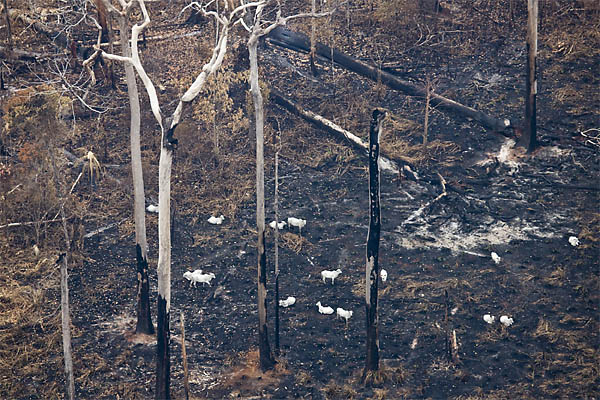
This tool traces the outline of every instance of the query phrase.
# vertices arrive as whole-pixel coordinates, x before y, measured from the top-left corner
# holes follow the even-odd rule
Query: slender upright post
[[[61,287],[61,313],[62,329],[63,349],[65,365],[67,399],[71,400],[75,399],[74,378],[71,342],[70,320],[69,301],[67,253],[62,253],[56,263],[60,265]]]
[[[250,85],[255,111],[256,147],[256,162],[257,224],[258,239],[257,244],[257,276],[258,286],[257,290],[259,325],[259,357],[260,367],[263,372],[274,368],[275,362],[269,343],[268,337],[266,295],[266,264],[265,241],[264,175],[264,111],[263,100],[258,81],[258,70],[257,51],[259,35],[256,33],[259,29],[258,24],[261,9],[259,8],[256,13],[254,29],[248,42],[250,66]]]
[[[378,257],[381,223],[380,200],[380,178],[378,161],[379,155],[379,141],[382,128],[382,122],[387,114],[378,110],[374,110],[370,127],[369,144],[369,199],[370,221],[368,233],[366,250],[365,289],[367,343],[366,365],[363,374],[363,381],[367,377],[368,373],[379,370],[379,349],[377,308],[378,296],[378,282],[379,274]]]
[[[316,77],[318,74],[315,63],[315,56],[316,48],[315,44],[316,26],[316,19],[313,18],[311,27],[310,46],[310,66],[312,74]],[[316,14],[316,0],[312,0],[312,6],[311,8],[312,14]]]
[[[7,28],[7,37],[9,53],[12,53],[13,47],[12,33],[9,14],[9,10],[7,0],[4,0],[4,7],[6,20]]]
[[[280,334],[279,330],[280,326],[279,315],[279,271],[278,248],[279,230],[278,223],[279,225],[278,202],[278,159],[279,151],[276,151],[275,156],[275,184],[274,203],[275,219],[276,223],[275,230],[275,244],[274,242],[275,250],[275,352],[277,356],[280,354]]]
[[[55,148],[55,144],[48,144],[52,169],[56,190],[59,196],[60,204],[59,208],[65,241],[65,253],[61,253],[56,263],[60,265],[61,287],[61,321],[66,384],[66,400],[74,400],[75,396],[74,375],[72,356],[71,329],[69,293],[68,282],[68,261],[67,257],[70,250],[71,239],[69,233],[66,216],[65,217],[63,187],[59,175],[54,154]]]
[[[526,106],[525,117],[525,139],[528,152],[532,152],[535,148],[537,144],[536,137],[536,105],[537,85],[536,68],[537,46],[538,5],[538,0],[528,0],[527,48],[528,53],[527,62]]]
[[[184,373],[184,380],[185,400],[189,400],[189,391],[190,393],[189,385],[187,357],[186,351],[185,336],[185,323],[184,314],[181,310],[180,315],[181,333],[182,353]]]

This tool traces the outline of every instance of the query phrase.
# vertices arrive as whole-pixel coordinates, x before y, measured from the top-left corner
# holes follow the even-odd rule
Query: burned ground
[[[442,186],[383,172],[381,184],[382,229],[379,264],[388,271],[388,281],[380,284],[379,331],[383,373],[370,388],[359,383],[365,356],[364,270],[368,222],[367,161],[344,143],[272,105],[268,107],[266,149],[267,219],[273,220],[274,152],[279,149],[279,212],[282,220],[292,216],[307,219],[307,227],[281,230],[279,245],[281,297],[296,296],[296,305],[281,309],[281,352],[276,370],[262,375],[257,368],[256,246],[253,137],[248,135],[249,117],[231,117],[215,112],[209,122],[202,120],[203,107],[176,133],[180,140],[173,171],[174,214],[171,316],[172,390],[174,397],[183,398],[180,315],[183,311],[192,398],[296,398],[415,399],[598,398],[599,286],[598,138],[598,97],[597,14],[590,10],[544,5],[540,42],[539,149],[529,155],[515,143],[519,139],[487,131],[473,122],[432,110],[427,145],[421,144],[424,100],[411,98],[319,61],[320,77],[309,81],[297,73],[309,74],[307,57],[265,45],[261,80],[267,96],[271,86],[300,101],[304,105],[365,139],[371,110],[378,107],[389,111],[382,139],[384,153],[413,164],[422,178],[440,175],[447,181],[445,196]],[[70,149],[94,148],[107,172],[94,191],[82,183],[76,190],[86,232],[119,221],[114,227],[85,240],[70,272],[76,384],[79,398],[153,398],[156,348],[151,338],[133,338],[136,275],[127,146],[127,113],[123,97],[112,100],[116,109],[95,119],[77,121],[77,134],[70,139]],[[382,28],[389,20],[383,1],[374,13],[357,5],[348,32],[344,15],[321,27],[321,40],[374,64],[391,67],[406,80],[436,82],[436,91],[494,116],[511,118],[517,124],[523,112],[525,58],[522,29],[497,7],[482,15],[487,2],[461,2],[447,15],[414,20],[431,30],[422,40],[412,30],[401,31],[406,18],[397,16],[397,31]],[[11,398],[46,398],[59,396],[63,383],[58,315],[56,311],[57,273],[53,267],[54,245],[48,238],[39,259],[30,253],[32,232],[22,227],[7,231],[2,238],[2,272],[7,278],[1,298],[2,365],[0,395]],[[142,53],[151,77],[166,86],[165,100],[180,90],[210,46],[191,37],[172,43],[150,41]],[[156,200],[158,135],[149,111],[144,117],[146,197]],[[232,86],[231,116],[247,107],[246,89],[235,67],[244,60],[244,47],[237,47],[222,74]],[[269,329],[273,329],[274,233],[267,231]],[[217,275],[210,285],[189,286],[182,273],[199,268]],[[315,302],[355,311],[348,324],[332,315],[319,315]],[[147,213],[151,266],[157,263],[157,216]],[[458,361],[447,358],[446,337],[453,330],[457,336]],[[321,281],[321,270],[341,268],[343,272],[333,284]],[[209,225],[209,215],[226,215],[223,225]],[[155,61],[166,55],[183,61],[175,66]],[[497,322],[502,314],[515,319],[509,328]],[[156,271],[151,272],[151,297],[156,298]],[[497,317],[491,326],[483,320],[484,313]],[[579,238],[578,247],[568,243],[571,236]],[[491,251],[502,257],[498,264],[492,260]],[[226,127],[215,133],[213,121]]]

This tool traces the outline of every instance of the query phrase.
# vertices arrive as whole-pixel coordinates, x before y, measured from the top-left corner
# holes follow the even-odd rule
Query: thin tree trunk
[[[189,391],[190,393],[189,385],[187,357],[186,353],[185,334],[185,323],[184,314],[182,310],[180,314],[181,332],[182,353],[184,372],[184,380],[185,400],[189,400]]]
[[[275,184],[274,203],[275,219],[276,223],[275,228],[275,240],[274,244],[275,248],[275,316],[275,349],[276,355],[280,355],[280,331],[279,308],[279,264],[278,251],[279,229],[278,224],[279,224],[278,201],[278,161],[279,151],[276,151],[275,156]]]
[[[158,300],[157,323],[157,360],[156,383],[156,400],[170,400],[170,357],[169,347],[170,335],[169,322],[170,310],[171,260],[170,202],[170,184],[172,161],[172,147],[166,139],[172,135],[162,134],[161,152],[159,165],[159,255],[157,272],[158,278]]]
[[[264,141],[264,117],[263,100],[258,81],[258,68],[257,55],[258,35],[252,34],[248,42],[250,65],[250,83],[255,111],[256,145],[256,167],[257,219],[258,241],[257,246],[258,268],[258,291],[257,295],[258,299],[259,329],[259,349],[260,367],[263,372],[273,368],[275,363],[269,344],[266,309],[266,268],[265,237],[264,182],[264,157],[263,153]]]
[[[9,15],[9,12],[7,0],[4,0],[4,6],[6,19],[7,29],[7,40],[9,51],[10,52],[12,52],[14,45],[13,47],[12,33]]]
[[[366,351],[366,364],[362,378],[367,378],[368,372],[379,371],[379,349],[377,308],[379,268],[378,264],[380,231],[381,227],[380,196],[380,178],[378,162],[379,152],[379,141],[382,128],[382,122],[386,114],[374,109],[370,128],[369,143],[369,200],[370,220],[366,251],[366,276],[365,289],[367,342]]]
[[[66,386],[66,393],[69,400],[75,399],[74,377],[71,340],[70,323],[69,289],[68,286],[68,265],[67,254],[63,252],[56,263],[60,263],[61,289],[61,314],[62,328],[63,350],[65,364]]]
[[[426,89],[426,95],[424,123],[424,125],[423,144],[427,144],[428,140],[429,117],[430,112],[430,108],[431,90],[432,86],[431,82],[429,78],[427,78]]]
[[[60,264],[61,286],[61,314],[62,334],[66,381],[66,393],[67,399],[72,400],[75,398],[74,376],[72,356],[71,334],[70,325],[70,310],[68,280],[68,253],[70,250],[70,241],[64,209],[64,199],[61,181],[60,181],[54,154],[54,146],[48,143],[48,149],[52,165],[53,175],[57,192],[59,194],[60,212],[65,240],[65,253],[60,254],[57,264]]]
[[[137,294],[137,314],[136,333],[155,334],[151,318],[149,294],[149,285],[147,255],[147,245],[145,219],[145,200],[141,153],[140,133],[141,119],[139,93],[134,68],[131,63],[124,63],[125,72],[130,108],[130,140],[131,164],[134,194],[134,202],[133,206],[136,238]],[[127,20],[122,16],[118,17],[120,29],[122,53],[124,57],[131,57],[131,49],[129,45],[129,30],[127,26]]]
[[[537,46],[538,5],[538,0],[528,0],[528,18],[527,41],[527,48],[528,52],[527,65],[526,100],[525,123],[525,130],[524,137],[526,141],[526,145],[528,152],[532,152],[535,148],[537,144],[536,137],[536,105],[537,85],[536,68]]]
[[[315,63],[316,53],[315,41],[316,29],[316,21],[314,17],[311,22],[312,22],[311,26],[310,47],[310,64],[311,72],[315,78],[318,74]],[[313,14],[316,14],[316,0],[312,0],[312,5],[311,10]]]

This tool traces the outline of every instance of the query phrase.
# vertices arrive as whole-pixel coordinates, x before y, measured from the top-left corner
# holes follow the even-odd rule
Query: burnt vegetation
[[[185,338],[190,398],[437,399],[600,398],[599,321],[600,288],[599,131],[600,9],[595,1],[539,0],[537,115],[537,148],[529,153],[521,140],[525,127],[527,2],[512,0],[379,0],[317,2],[317,11],[336,10],[316,21],[315,40],[425,91],[415,97],[389,87],[381,76],[369,78],[345,69],[317,51],[312,64],[308,52],[290,50],[266,35],[258,45],[259,82],[265,109],[264,143],[266,224],[274,219],[275,155],[278,151],[278,220],[296,217],[308,220],[303,229],[288,226],[278,232],[279,298],[296,297],[296,304],[279,310],[279,346],[273,368],[265,372],[259,367],[258,334],[254,108],[249,87],[247,34],[239,24],[232,30],[224,65],[208,82],[170,137],[174,156],[171,183],[170,389],[172,398],[185,398],[180,316],[185,314]],[[135,334],[138,275],[129,146],[129,111],[123,64],[98,58],[89,64],[97,79],[94,85],[83,62],[93,54],[99,31],[91,18],[99,19],[94,4],[81,0],[70,2],[6,0],[0,7],[1,132],[0,137],[0,399],[60,398],[65,390],[60,311],[60,272],[55,262],[66,247],[60,209],[67,221],[72,346],[76,399],[145,399],[155,397],[156,337]],[[187,2],[159,0],[146,2],[152,20],[140,45],[140,60],[157,89],[164,115],[170,115],[215,46],[215,22],[190,8],[180,14]],[[384,110],[379,155],[396,163],[398,172],[381,171],[378,268],[387,270],[388,280],[376,282],[378,369],[366,371],[365,257],[369,220],[369,165],[366,150],[277,104],[282,96],[368,142],[372,110]],[[142,114],[141,145],[146,205],[157,204],[160,133],[145,91],[140,90]],[[158,213],[146,213],[151,318],[156,325],[158,241]],[[274,230],[265,226],[268,341],[274,343]],[[432,99],[438,94],[512,126],[497,132],[474,119],[446,110]],[[349,321],[318,313],[317,302],[354,311]],[[199,269],[216,275],[211,283],[191,286],[182,273]],[[282,16],[310,11],[311,1],[282,1]],[[103,21],[100,42],[121,40],[117,22]],[[285,28],[311,37],[311,19],[290,21]],[[333,284],[321,281],[321,270],[343,270]],[[209,216],[225,216],[221,226],[207,223]],[[50,154],[54,157],[62,187],[56,184]],[[502,314],[514,318],[510,327],[497,322]],[[141,20],[139,10],[128,16],[132,24]],[[496,317],[492,325],[482,319],[486,313]],[[275,6],[264,17],[274,19]]]

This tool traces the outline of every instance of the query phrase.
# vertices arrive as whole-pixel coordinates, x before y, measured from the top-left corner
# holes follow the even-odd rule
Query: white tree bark
[[[147,255],[148,250],[145,221],[145,200],[140,141],[141,115],[139,93],[136,80],[135,71],[132,63],[126,62],[124,66],[130,109],[130,140],[131,164],[134,196],[133,209],[135,227],[136,247],[137,281],[137,313],[136,333],[153,334],[154,330],[152,323],[150,309]],[[133,42],[129,40],[128,18],[132,8],[133,3],[127,4],[122,11],[116,12],[115,8],[110,6],[109,0],[103,0],[104,6],[116,16],[120,28],[122,56],[128,58],[132,58],[133,50]],[[98,47],[100,44],[101,30],[99,26]]]
[[[253,24],[250,28],[242,22],[244,26],[250,33],[247,46],[248,46],[250,65],[250,89],[253,100],[255,113],[256,149],[256,176],[257,210],[256,214],[258,239],[257,246],[258,265],[257,270],[259,330],[259,359],[261,371],[266,371],[274,367],[275,361],[269,345],[266,312],[266,263],[265,242],[264,177],[264,112],[263,99],[259,84],[258,59],[258,42],[260,37],[266,35],[278,26],[283,25],[289,20],[306,16],[317,16],[313,13],[309,14],[299,14],[282,18],[278,9],[276,22],[263,28],[261,20],[265,2],[261,2],[256,8]]]
[[[182,117],[183,113],[189,104],[197,97],[209,75],[217,71],[220,67],[224,58],[227,47],[227,39],[229,31],[234,23],[237,14],[261,3],[252,3],[244,4],[236,8],[228,15],[221,15],[213,11],[207,11],[195,2],[191,4],[200,8],[204,15],[212,15],[221,26],[221,35],[215,47],[210,61],[205,64],[201,72],[190,87],[182,97],[175,111],[171,117],[169,129],[165,130],[160,104],[155,87],[142,66],[137,47],[139,35],[151,21],[143,0],[137,0],[144,19],[143,23],[134,25],[131,31],[131,56],[120,56],[103,52],[100,47],[96,45],[96,50],[101,50],[103,57],[131,64],[137,72],[145,87],[150,100],[151,110],[160,127],[161,133],[161,150],[159,164],[159,252],[157,270],[158,277],[157,352],[157,382],[155,394],[156,398],[165,399],[170,398],[169,387],[169,336],[171,241],[170,214],[170,185],[173,154],[177,141],[173,136],[174,132]],[[119,0],[124,10],[131,5],[133,0],[128,3],[123,0]],[[123,14],[109,3],[106,8],[117,13]]]

